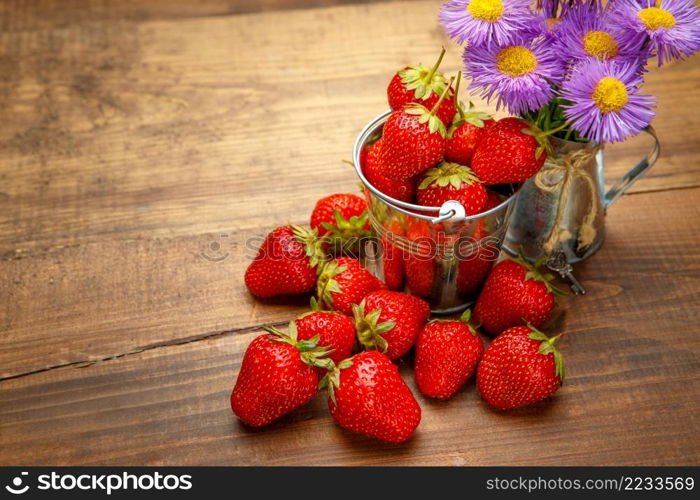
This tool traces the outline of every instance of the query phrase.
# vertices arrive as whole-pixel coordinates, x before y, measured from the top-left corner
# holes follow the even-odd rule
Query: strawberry
[[[558,337],[549,338],[531,325],[510,327],[490,343],[477,369],[477,385],[482,398],[490,405],[498,409],[505,410],[533,404],[550,396],[558,390],[564,379],[564,365],[562,355],[555,349],[554,344]]]
[[[442,162],[437,166],[429,169],[421,175],[417,193],[417,201],[419,205],[437,207],[441,207],[446,201],[455,200],[462,204],[465,209],[467,215],[474,215],[480,213],[485,207],[487,200],[487,194],[483,185],[473,172],[467,167],[454,163]]]
[[[544,147],[540,145],[542,133],[535,130],[533,126],[520,119],[513,117],[501,119],[487,130],[484,136],[478,144],[470,166],[482,182],[488,185],[506,183],[518,183],[526,180],[539,171],[547,157]]]
[[[419,298],[400,292],[385,290],[380,290],[368,294],[360,304],[353,307],[356,328],[359,342],[368,350],[375,349],[379,350],[392,360],[400,358],[408,352],[414,344],[418,334],[430,315],[430,308],[428,304]]]
[[[500,205],[505,199],[498,193],[487,188],[487,201],[485,206],[483,212],[490,210]]]
[[[462,387],[475,371],[476,367],[484,352],[484,344],[482,339],[468,323],[471,313],[468,309],[458,321],[440,320],[431,321],[421,330],[416,344],[415,365],[415,380],[421,392],[427,396],[442,399],[449,399]]]
[[[443,74],[437,71],[443,59],[445,52],[444,47],[437,61],[431,69],[421,64],[406,67],[395,74],[389,84],[387,91],[388,101],[392,110],[398,110],[411,103],[418,103],[430,109],[436,104],[448,83]],[[437,117],[446,125],[451,123],[456,112],[454,94],[451,90],[436,111]]]
[[[260,248],[257,255],[246,271],[244,278],[245,283],[250,292],[257,297],[271,297],[277,295],[304,293],[313,290],[317,275],[317,267],[326,257],[316,231],[298,226],[283,226],[275,229],[267,235]]]
[[[415,190],[415,180],[410,178],[399,180],[389,178],[385,176],[383,168],[380,161],[380,154],[383,143],[381,138],[370,147],[365,160],[364,175],[371,185],[383,193],[393,198],[406,202],[412,202]]]
[[[329,392],[328,404],[332,416],[341,426],[349,430],[370,436],[380,440],[392,443],[400,443],[411,437],[420,422],[421,409],[410,390],[401,377],[396,366],[384,355],[377,351],[366,351],[342,362],[321,381],[321,388],[327,387]]]
[[[471,164],[474,153],[481,140],[490,128],[497,122],[488,114],[474,111],[464,112],[459,105],[459,113],[449,129],[447,133],[447,139],[445,157],[447,161],[469,166]]]
[[[311,298],[311,311],[301,314],[294,322],[298,340],[310,340],[318,335],[318,345],[332,350],[328,356],[333,362],[337,363],[351,356],[355,343],[356,333],[353,321],[347,316],[339,312],[321,310],[316,300]]]
[[[310,401],[317,394],[319,381],[315,367],[332,367],[332,362],[325,357],[329,351],[317,346],[318,336],[308,340],[298,341],[293,335],[289,336],[270,328],[268,332],[255,338],[246,349],[238,376],[230,397],[231,409],[242,421],[251,426],[258,427],[266,425]]]
[[[383,126],[383,142],[380,152],[380,160],[385,176],[394,179],[408,179],[441,161],[444,155],[446,131],[445,124],[434,114],[448,91],[446,87],[438,101],[431,110],[419,104],[409,104],[391,113]]]
[[[456,281],[458,293],[467,295],[476,292],[485,280],[493,266],[495,256],[490,259],[477,253],[477,256],[471,256],[464,260],[459,262],[458,267],[458,273]]]
[[[429,225],[426,221],[415,219],[408,226],[406,232],[406,237],[410,242],[410,248],[403,252],[404,258],[404,264],[407,286],[412,294],[421,297],[427,297],[432,292],[435,273],[436,245]]]
[[[339,257],[325,264],[317,282],[317,294],[319,302],[323,307],[332,308],[349,316],[352,315],[352,305],[360,303],[365,296],[376,290],[385,289],[387,286],[362,266],[358,260],[348,257]]]
[[[541,326],[550,316],[555,302],[554,295],[563,294],[550,283],[554,276],[548,273],[544,274],[540,273],[541,260],[532,265],[521,256],[516,259],[503,261],[497,264],[489,275],[477,301],[474,311],[474,317],[482,326],[485,330],[492,334],[497,335],[510,327],[519,325],[526,321],[531,323],[537,327]]]
[[[380,234],[379,239],[382,250],[382,255],[383,279],[389,290],[401,290],[403,287],[405,276],[404,255],[402,249],[394,243],[395,239],[387,234]],[[399,220],[393,220],[387,224],[387,233],[391,233],[397,237],[404,236],[403,226]]]
[[[484,221],[480,220],[476,222],[476,228],[469,238],[461,240],[458,247],[459,253],[457,269],[456,285],[459,293],[464,294],[470,294],[477,291],[486,278],[499,254],[498,243],[496,239],[489,238],[489,233],[486,231]]]
[[[368,221],[367,204],[363,198],[354,194],[344,193],[337,193],[318,200],[311,215],[310,222],[311,228],[317,230],[320,236],[324,237],[331,242],[339,245],[356,242],[363,237],[369,235],[370,226]]]

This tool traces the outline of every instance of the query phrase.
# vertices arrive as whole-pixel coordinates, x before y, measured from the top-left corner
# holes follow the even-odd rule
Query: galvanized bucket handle
[[[408,203],[389,196],[378,190],[367,180],[362,171],[360,160],[362,149],[370,136],[381,126],[391,113],[391,110],[387,110],[368,123],[359,134],[353,146],[353,163],[357,174],[364,186],[375,196],[396,210],[404,214],[436,224],[446,221],[459,222],[480,219],[498,211],[512,202],[515,196],[510,196],[499,205],[487,211],[471,216],[467,216],[464,208],[458,201],[448,201],[440,207],[424,206]],[[426,212],[424,214],[418,212]]]
[[[660,153],[660,144],[655,131],[651,125],[642,130],[653,138],[654,142],[650,151],[638,164],[618,179],[604,195],[603,204],[606,210],[610,206],[623,194],[654,165],[658,158]]]

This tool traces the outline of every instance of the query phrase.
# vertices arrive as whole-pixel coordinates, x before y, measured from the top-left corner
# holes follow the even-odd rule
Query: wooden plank
[[[696,464],[700,458],[700,414],[699,303],[700,257],[695,249],[700,228],[700,208],[695,204],[700,188],[627,196],[609,216],[609,236],[604,248],[578,271],[590,295],[569,299],[558,322],[567,334],[560,345],[566,357],[569,377],[566,386],[550,401],[511,414],[491,411],[480,401],[472,382],[449,403],[434,403],[419,396],[424,418],[416,436],[402,446],[387,445],[343,431],[331,421],[321,397],[266,430],[249,431],[231,415],[227,400],[246,345],[258,332],[230,335],[174,346],[162,347],[81,368],[62,368],[0,382],[0,460],[5,464],[149,464],[153,465],[216,464],[382,464],[645,465]],[[402,372],[414,390],[409,367],[403,364]],[[639,213],[647,214],[641,224]],[[664,209],[645,211],[650,206]]]
[[[253,326],[287,321],[308,307],[309,295],[281,299],[253,300],[243,284],[243,273],[255,251],[245,248],[246,239],[257,248],[261,240],[254,234],[224,234],[227,238],[218,235],[121,241],[106,240],[102,243],[65,247],[25,259],[21,254],[0,262],[0,275],[7,286],[0,309],[0,378],[47,368],[58,365],[105,358],[163,343],[176,342],[230,331],[245,330]],[[215,258],[229,257],[219,261],[207,260],[204,255]],[[211,244],[219,244],[220,251],[211,251]]]
[[[444,69],[454,72],[459,66],[459,54],[433,22],[439,1],[366,5],[225,17],[138,22],[105,20],[0,34],[3,74],[0,84],[0,108],[6,118],[0,125],[0,252],[49,248],[114,238],[165,237],[268,227],[285,218],[302,219],[313,200],[338,188],[351,189],[355,182],[353,173],[339,162],[350,155],[352,141],[364,122],[386,108],[384,89],[393,70],[414,60],[432,61],[441,43],[450,48]],[[698,185],[695,132],[698,125],[697,58],[650,72],[648,88],[659,92],[662,105],[657,125],[667,153],[636,191],[655,190]],[[610,176],[619,175],[638,156],[635,147],[625,145],[615,154]]]
[[[156,344],[283,321],[302,309],[300,305],[270,307],[250,300],[240,283],[247,255],[245,240],[281,223],[305,221],[316,199],[333,191],[356,189],[354,173],[338,161],[349,156],[354,135],[366,120],[384,108],[384,87],[392,69],[411,61],[432,59],[439,44],[447,42],[437,28],[425,28],[437,9],[435,2],[414,2],[409,9],[399,3],[193,20],[134,22],[91,22],[44,30],[0,34],[0,45],[9,69],[0,83],[0,105],[7,118],[0,123],[0,286],[4,306],[0,318],[0,376],[11,376],[52,366],[114,356]],[[664,159],[638,189],[658,189],[691,185],[697,180],[697,142],[689,138],[697,118],[688,105],[674,109],[688,127],[660,116],[660,134],[683,144],[669,155],[682,155],[675,172]],[[651,75],[659,79],[664,100],[680,99],[697,67],[693,59]],[[217,239],[231,251],[231,257],[218,266],[196,256]],[[451,49],[445,68],[458,68],[458,51]],[[382,40],[382,50],[376,50],[376,40]],[[678,134],[663,132],[678,127]]]
[[[0,3],[0,26],[3,31],[15,31],[45,29],[95,22],[173,20],[202,17],[221,16],[280,10],[303,9],[334,6],[336,5],[372,3],[378,0],[119,0],[60,0],[7,0]]]

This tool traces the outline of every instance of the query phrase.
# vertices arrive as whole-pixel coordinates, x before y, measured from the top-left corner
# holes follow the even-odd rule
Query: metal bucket
[[[420,297],[429,303],[434,314],[450,314],[466,309],[474,302],[488,273],[498,257],[507,229],[512,202],[520,186],[516,185],[489,186],[504,198],[501,204],[485,212],[472,216],[466,216],[464,209],[458,202],[449,202],[440,207],[430,207],[411,204],[387,196],[369,183],[361,169],[361,153],[370,138],[379,133],[391,111],[386,111],[367,124],[356,139],[353,151],[353,161],[356,172],[363,185],[369,209],[369,218],[376,237],[363,243],[363,264],[392,289],[404,291]]]

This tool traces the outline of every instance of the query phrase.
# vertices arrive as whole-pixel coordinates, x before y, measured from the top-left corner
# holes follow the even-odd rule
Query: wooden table
[[[699,464],[700,419],[700,140],[700,64],[696,58],[650,71],[646,91],[658,95],[660,104],[655,122],[664,150],[656,167],[611,209],[607,220],[609,231],[603,250],[576,270],[590,294],[564,300],[561,324],[567,335],[561,346],[568,362],[569,382],[551,401],[508,414],[491,411],[480,399],[472,382],[451,401],[438,404],[418,395],[424,417],[416,436],[402,446],[387,445],[345,431],[334,424],[321,397],[265,430],[251,431],[240,424],[230,411],[228,398],[246,346],[264,325],[283,325],[304,309],[307,299],[256,301],[245,291],[242,275],[257,243],[248,243],[280,223],[305,223],[316,199],[332,192],[356,190],[353,170],[342,164],[361,125],[386,108],[384,89],[393,71],[409,62],[433,61],[442,43],[450,49],[443,69],[457,71],[460,53],[443,35],[435,20],[440,1],[381,3],[323,0],[36,1],[13,0],[0,3],[0,425],[0,464],[589,464]],[[648,146],[641,138],[607,151],[610,179],[622,174]],[[415,389],[409,367],[403,366],[407,381]],[[215,263],[201,255],[226,257]]]

